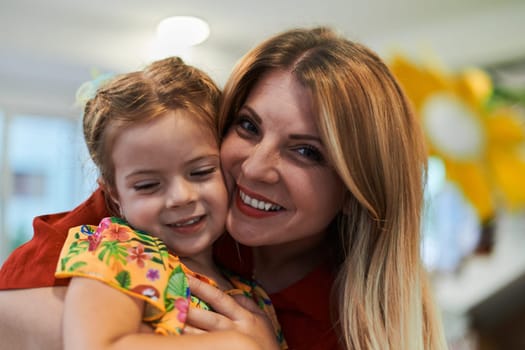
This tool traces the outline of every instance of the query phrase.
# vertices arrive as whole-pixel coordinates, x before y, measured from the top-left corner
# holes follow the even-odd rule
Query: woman
[[[420,256],[419,245],[420,212],[422,207],[426,154],[421,130],[405,96],[385,64],[370,49],[340,37],[326,28],[292,30],[279,34],[260,44],[239,61],[224,89],[224,99],[219,116],[219,129],[222,134],[221,161],[231,198],[226,229],[237,242],[254,249],[240,248],[240,262],[233,245],[223,241],[216,249],[219,261],[240,273],[251,275],[270,293],[290,349],[446,349]],[[35,242],[14,255],[2,270],[2,286],[25,288],[55,284],[46,269],[42,270],[39,284],[26,280],[17,284],[5,276],[11,273],[28,273],[19,269],[31,249],[53,259],[53,241],[62,243],[66,230],[61,225],[73,226],[78,221],[99,220],[105,212],[93,202],[101,201],[96,196],[69,214],[43,218],[53,227],[38,237],[40,221],[35,222]],[[193,319],[193,325],[206,330],[229,326],[229,317],[200,311]],[[193,292],[212,304],[226,297],[200,284],[193,284]],[[10,292],[9,297],[18,301],[30,292]]]

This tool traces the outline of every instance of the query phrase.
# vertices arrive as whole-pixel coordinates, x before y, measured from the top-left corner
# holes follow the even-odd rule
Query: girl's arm
[[[274,349],[260,343],[234,324],[223,324],[217,332],[176,336],[162,336],[154,334],[139,333],[141,326],[144,301],[131,297],[101,282],[87,278],[72,278],[66,297],[64,312],[64,341],[65,349],[120,349],[125,350],[151,348],[156,350],[169,349],[211,349],[215,350],[226,349],[230,350],[239,349],[245,350],[252,349]]]

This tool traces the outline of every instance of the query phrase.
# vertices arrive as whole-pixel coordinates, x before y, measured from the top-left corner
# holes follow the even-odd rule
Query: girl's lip
[[[184,219],[168,225],[171,230],[179,234],[192,234],[200,231],[205,223],[205,215],[200,215],[202,216],[197,216]],[[178,226],[176,225],[184,223],[190,223],[186,225]],[[193,222],[192,220],[197,220]]]

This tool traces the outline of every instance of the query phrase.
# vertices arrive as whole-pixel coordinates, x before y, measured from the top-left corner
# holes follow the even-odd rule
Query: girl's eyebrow
[[[143,175],[147,175],[155,173],[155,171],[154,170],[144,169],[142,170],[134,171],[128,174],[126,174],[125,179],[133,178],[134,177]]]
[[[183,164],[188,165],[189,165],[200,162],[201,161],[220,161],[220,158],[218,154],[212,153],[214,154],[208,154],[191,159],[190,159]]]

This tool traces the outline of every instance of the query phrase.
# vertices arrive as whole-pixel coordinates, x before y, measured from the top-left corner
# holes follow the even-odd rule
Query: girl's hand
[[[191,293],[208,303],[214,310],[214,312],[204,310],[196,308],[191,308],[187,318],[187,324],[185,327],[185,333],[196,334],[205,332],[233,330],[241,333],[253,338],[261,348],[266,350],[280,349],[279,345],[270,322],[263,311],[251,300],[241,295],[233,297],[226,294],[220,290],[195,278],[188,276]]]

